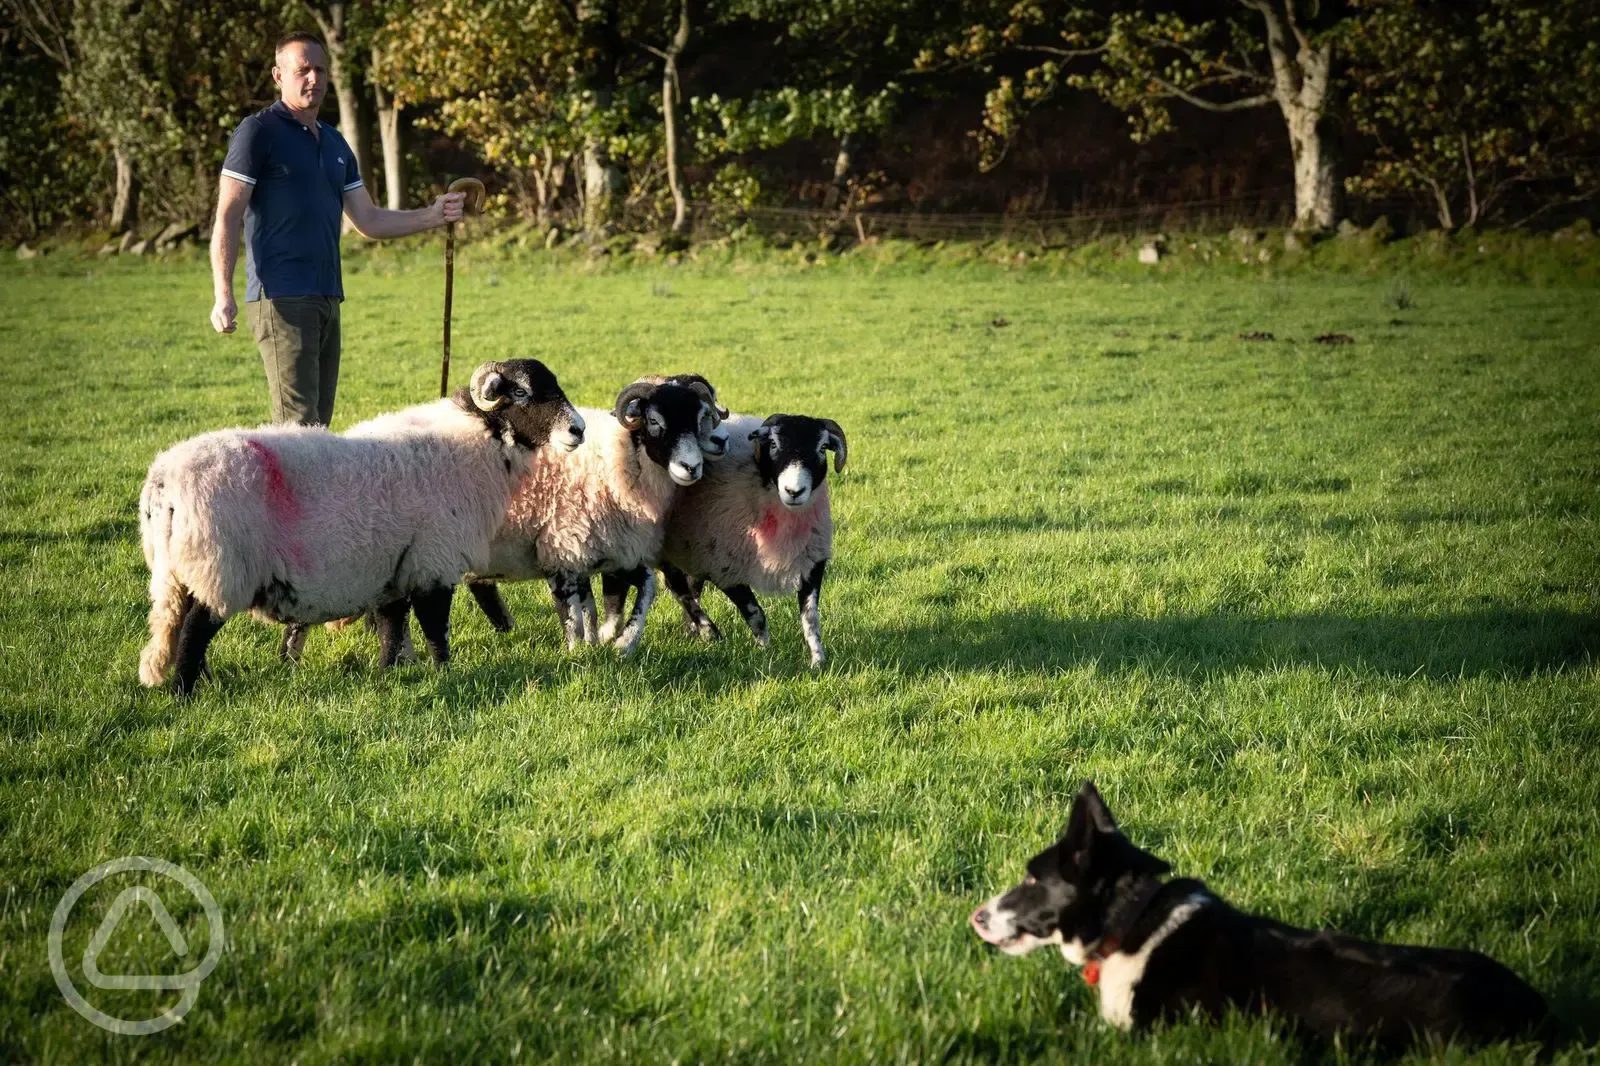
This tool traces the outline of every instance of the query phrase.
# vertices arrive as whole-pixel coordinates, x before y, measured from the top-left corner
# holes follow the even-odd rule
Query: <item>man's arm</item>
[[[379,208],[373,202],[364,184],[344,192],[344,209],[356,229],[364,236],[374,239],[385,239],[405,236],[460,220],[463,215],[464,193],[444,194],[428,207],[410,210],[398,211]]]
[[[224,174],[219,180],[218,205],[212,235],[210,253],[214,286],[214,304],[210,318],[215,331],[222,333],[233,333],[236,327],[237,307],[233,292],[233,275],[238,253],[242,221],[253,190],[252,185]]]

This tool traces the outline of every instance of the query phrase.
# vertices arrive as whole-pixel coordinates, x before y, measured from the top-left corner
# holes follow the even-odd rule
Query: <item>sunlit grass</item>
[[[1600,337],[1593,290],[1431,282],[1374,278],[1108,280],[978,266],[932,270],[854,265],[579,272],[468,253],[456,278],[456,380],[481,358],[538,355],[579,403],[604,404],[640,372],[698,370],[736,410],[833,416],[849,432],[850,470],[834,484],[838,555],[822,599],[829,669],[807,672],[794,603],[771,597],[772,650],[756,650],[726,601],[707,595],[727,642],[691,644],[664,599],[635,661],[563,650],[542,588],[508,587],[519,630],[499,637],[459,597],[452,669],[376,672],[370,633],[316,633],[298,671],[277,663],[273,630],[244,619],[229,624],[211,651],[217,681],[182,705],[135,682],[147,603],[134,509],[143,471],[157,450],[193,432],[265,417],[260,360],[247,338],[210,335],[201,266],[61,261],[0,268],[0,565],[0,1058],[25,1060],[600,1061],[1297,1062],[1304,1051],[1263,1023],[1179,1027],[1133,1040],[1100,1025],[1089,992],[1057,958],[991,956],[964,927],[965,914],[1054,834],[1079,779],[1095,777],[1131,835],[1242,906],[1373,937],[1475,947],[1506,960],[1594,1040],[1600,918]],[[61,893],[90,866],[129,853],[177,861],[210,886],[227,916],[228,951],[183,1025],[150,1038],[107,1036],[65,1006],[46,964],[45,933]],[[436,384],[440,272],[433,253],[355,257],[347,272],[344,374],[336,425],[429,397]],[[110,946],[123,972],[178,970],[154,927]],[[87,895],[67,937],[73,970],[113,889]],[[93,1002],[148,1017],[171,997],[109,990]],[[203,947],[199,910],[152,882]]]

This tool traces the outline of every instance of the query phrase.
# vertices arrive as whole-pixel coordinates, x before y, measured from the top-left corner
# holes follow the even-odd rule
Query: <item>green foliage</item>
[[[0,191],[5,207],[0,213],[0,228],[14,230],[18,236],[33,239],[64,223],[93,213],[91,193],[97,183],[93,156],[81,127],[70,120],[62,105],[56,67],[41,56],[7,49],[0,61]]]
[[[216,681],[183,706],[136,686],[147,578],[137,539],[137,491],[151,457],[182,436],[265,417],[266,391],[251,340],[206,329],[202,262],[0,261],[0,559],[10,591],[0,603],[0,1058],[8,1062],[999,1064],[1383,1063],[1359,1046],[1319,1054],[1274,1026],[1239,1017],[1218,1028],[1183,1020],[1137,1039],[1102,1024],[1090,989],[1051,951],[1016,960],[982,948],[964,919],[1058,829],[1078,779],[1096,776],[1131,836],[1239,905],[1307,926],[1488,951],[1533,981],[1581,1035],[1551,1066],[1594,1062],[1600,902],[1600,514],[1593,433],[1600,395],[1593,288],[1411,279],[1416,304],[1400,314],[1383,302],[1391,277],[1074,276],[973,260],[962,266],[825,256],[734,268],[565,266],[556,256],[510,261],[469,243],[456,264],[455,344],[462,378],[476,360],[539,351],[577,402],[608,406],[620,385],[648,371],[704,371],[737,410],[828,414],[850,433],[850,470],[829,480],[839,548],[822,600],[831,667],[808,673],[793,598],[769,597],[772,648],[755,649],[729,603],[707,595],[726,642],[692,643],[663,596],[637,659],[564,650],[543,588],[507,586],[519,629],[500,636],[458,595],[451,669],[376,672],[371,634],[314,632],[299,668],[278,662],[274,627],[230,620],[210,652]],[[93,865],[129,853],[178,861],[212,889],[227,918],[228,950],[181,1027],[140,1039],[103,1034],[65,1005],[46,964],[49,921],[68,884]],[[432,396],[438,370],[439,251],[351,245],[338,426]],[[160,934],[130,923],[107,973],[179,972]],[[1537,1048],[1418,1050],[1396,1066],[1529,1064]],[[118,882],[74,912],[64,953],[73,971]],[[148,1018],[176,994],[85,988],[92,1001]],[[154,882],[187,935],[205,931],[183,895]],[[1332,349],[1309,339],[1332,330],[1358,341]]]
[[[520,187],[536,186],[535,199],[545,205],[557,192],[547,187],[580,149],[594,115],[574,74],[581,42],[563,5],[557,2],[514,3],[509,0],[482,0],[472,3],[438,0],[395,11],[378,35],[381,60],[373,74],[389,86],[402,106],[434,105],[437,110],[420,120],[477,149],[486,163],[509,175]]]
[[[803,89],[790,86],[740,99],[725,99],[715,94],[689,99],[696,149],[702,158],[712,159],[769,148],[793,141],[881,131],[888,125],[902,88],[892,81],[875,93],[862,93],[852,86]]]
[[[218,171],[232,129],[245,114],[271,100],[271,47],[275,36],[268,22],[276,7],[222,0],[77,0],[70,23],[73,60],[62,81],[69,107],[103,149],[117,146],[132,157],[136,173],[144,186],[144,214],[194,220],[208,216]]]
[[[1511,211],[1521,218],[1594,196],[1600,179],[1600,8],[1584,0],[1465,0],[1444,4],[1419,4],[1406,0],[1358,0],[1361,16],[1348,24],[1340,41],[1351,62],[1349,112],[1357,128],[1377,142],[1377,153],[1362,174],[1349,180],[1350,190],[1370,196],[1418,194],[1433,205],[1444,228],[1506,220]]]
[[[1272,85],[1259,18],[1244,9],[1224,20],[1191,20],[1170,11],[1102,10],[1073,3],[1032,0],[1006,8],[1003,17],[973,24],[941,48],[925,48],[918,58],[919,67],[928,71],[944,66],[974,66],[993,72],[996,59],[1009,55],[1023,56],[1029,64],[1021,76],[998,75],[985,97],[980,129],[976,131],[982,165],[986,170],[999,164],[1026,115],[1067,88],[1090,90],[1129,114],[1130,134],[1137,142],[1173,129],[1170,101],[1185,97],[1234,107],[1240,99],[1260,98]]]

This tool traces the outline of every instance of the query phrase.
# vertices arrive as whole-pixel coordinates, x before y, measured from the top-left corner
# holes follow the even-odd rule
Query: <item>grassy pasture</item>
[[[703,371],[735,409],[831,415],[849,431],[851,469],[833,485],[838,555],[822,600],[830,667],[808,674],[793,601],[769,601],[774,648],[756,650],[726,601],[707,595],[727,642],[690,644],[664,598],[635,661],[562,650],[543,588],[508,587],[519,631],[499,637],[458,597],[453,667],[376,673],[370,635],[315,633],[297,671],[275,661],[275,631],[232,621],[212,646],[217,681],[183,706],[135,682],[147,600],[134,506],[148,460],[179,437],[264,417],[267,390],[250,340],[211,336],[203,266],[48,259],[0,269],[0,1060],[81,1061],[1300,1062],[1304,1051],[1263,1022],[1176,1026],[1133,1040],[1100,1025],[1089,992],[1056,956],[992,956],[963,924],[1058,829],[1078,780],[1095,777],[1131,836],[1240,905],[1365,936],[1482,948],[1529,977],[1582,1034],[1560,1061],[1594,1061],[1600,1014],[1600,343],[1593,289],[1472,284],[1325,277],[1107,279],[992,267],[656,268],[594,273],[467,254],[457,275],[457,381],[481,358],[538,354],[580,403],[602,404],[642,371]],[[63,891],[93,865],[130,853],[177,861],[208,885],[226,914],[228,950],[183,1025],[152,1037],[109,1036],[68,1009],[46,965],[46,930]],[[428,396],[437,378],[438,253],[360,255],[348,264],[341,425]],[[129,920],[101,958],[105,973],[179,970],[154,923]],[[117,884],[86,894],[64,944],[72,972]],[[137,1019],[160,1012],[174,993],[93,991],[95,1006]],[[199,907],[155,881],[195,953],[207,943]],[[1529,1049],[1500,1047],[1445,1061],[1526,1062]]]

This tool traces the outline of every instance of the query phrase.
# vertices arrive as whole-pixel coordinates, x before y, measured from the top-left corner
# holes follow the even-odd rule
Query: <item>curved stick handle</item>
[[[486,191],[482,182],[475,178],[463,177],[451,182],[447,189],[447,193],[451,194],[463,192],[467,194],[463,207],[465,213],[481,213],[486,197]]]

